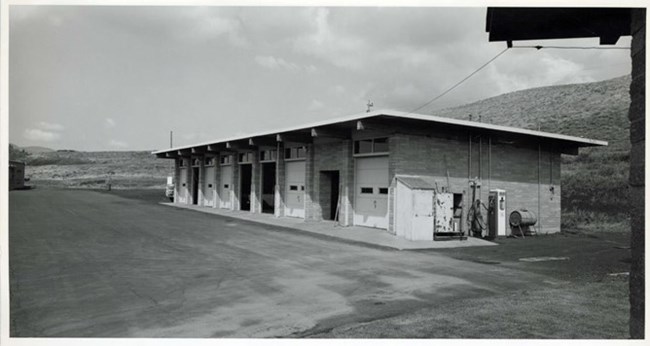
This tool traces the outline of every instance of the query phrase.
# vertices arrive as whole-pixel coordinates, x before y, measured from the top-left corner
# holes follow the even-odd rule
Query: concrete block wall
[[[352,141],[330,138],[316,138],[312,146],[313,155],[308,155],[307,168],[308,179],[313,182],[307,184],[306,191],[309,187],[309,202],[306,206],[306,218],[313,220],[323,220],[323,212],[328,213],[331,204],[339,201],[330,201],[330,182],[321,173],[321,171],[339,171],[339,177],[340,193],[341,204],[339,212],[339,220],[342,225],[352,225],[353,209],[352,205],[353,195],[353,172]],[[313,163],[310,171],[310,159]]]
[[[452,193],[466,192],[465,206],[469,206],[472,193],[469,183],[470,179],[479,178],[482,185],[477,191],[477,198],[487,205],[489,189],[505,189],[507,194],[507,218],[514,209],[527,208],[538,216],[538,231],[542,233],[560,232],[561,218],[560,154],[547,147],[542,147],[541,158],[535,143],[524,146],[515,146],[511,144],[501,143],[493,138],[489,146],[490,140],[484,136],[482,144],[478,146],[477,137],[473,138],[470,162],[470,152],[469,135],[464,141],[462,137],[453,138],[438,136],[419,136],[407,134],[395,134],[388,143],[391,149],[389,160],[389,171],[392,179],[394,174],[417,175],[426,175],[436,177],[440,186],[446,186],[448,173]],[[389,210],[389,224],[393,223],[394,211],[392,206]],[[555,191],[550,192],[551,182]],[[389,232],[394,232],[393,228],[389,227]]]

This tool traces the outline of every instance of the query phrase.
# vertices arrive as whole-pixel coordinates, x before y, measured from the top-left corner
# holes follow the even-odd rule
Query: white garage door
[[[188,181],[187,177],[188,171],[187,167],[182,167],[179,171],[180,176],[179,183],[177,191],[178,191],[178,196],[174,197],[178,199],[178,202],[183,204],[187,203],[188,188],[189,188],[187,181]]]
[[[305,161],[288,161],[285,165],[286,172],[285,197],[285,216],[301,218],[305,217],[304,193],[305,191]]]
[[[389,181],[388,172],[388,156],[381,156],[379,157],[355,158],[355,192],[354,225],[378,228],[387,229],[388,222],[387,203]]]
[[[203,195],[204,201],[203,205],[207,207],[214,207],[215,183],[215,166],[209,166],[204,168],[205,175],[203,183]]]
[[[232,179],[232,168],[231,164],[226,166],[221,166],[220,187],[220,208],[231,209],[232,204],[231,201]]]

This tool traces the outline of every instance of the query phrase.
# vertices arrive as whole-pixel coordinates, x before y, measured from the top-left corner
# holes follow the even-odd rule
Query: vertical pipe
[[[541,218],[541,143],[538,142],[538,165],[537,169],[538,181],[538,213],[539,227],[541,230],[541,223],[542,225]]]
[[[491,134],[488,138],[488,193],[490,189],[491,191]]]

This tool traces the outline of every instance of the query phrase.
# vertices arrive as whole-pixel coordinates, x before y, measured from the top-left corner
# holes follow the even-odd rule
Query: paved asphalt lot
[[[434,251],[420,252],[382,250],[304,235],[293,231],[158,205],[144,201],[89,191],[35,189],[10,192],[11,336],[118,337],[266,337],[306,335],[331,328],[398,315],[457,299],[504,294],[518,290],[550,286],[547,277],[502,266],[458,260]]]

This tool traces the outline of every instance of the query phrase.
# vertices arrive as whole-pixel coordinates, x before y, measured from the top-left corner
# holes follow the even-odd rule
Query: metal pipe
[[[488,193],[491,188],[491,134],[488,138]]]
[[[538,142],[538,168],[537,172],[538,178],[538,216],[539,222],[538,226],[541,233],[542,228],[541,203],[541,144],[542,143]]]

